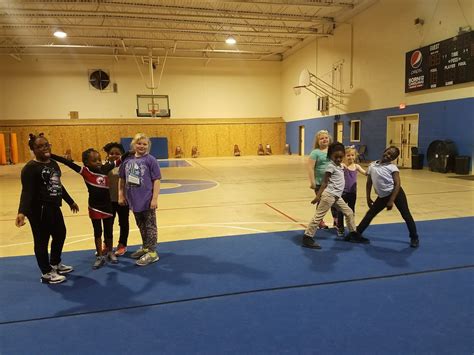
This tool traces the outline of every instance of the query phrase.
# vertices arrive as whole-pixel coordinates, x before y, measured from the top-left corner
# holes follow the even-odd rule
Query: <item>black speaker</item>
[[[457,174],[468,175],[469,173],[470,161],[470,157],[468,156],[456,156],[455,159],[455,167],[454,172]]]
[[[411,161],[412,165],[412,169],[423,169],[424,155],[425,154],[412,154]]]

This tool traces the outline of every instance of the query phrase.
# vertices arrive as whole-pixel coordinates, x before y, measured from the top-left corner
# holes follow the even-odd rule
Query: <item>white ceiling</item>
[[[208,59],[268,60],[279,61],[316,37],[332,36],[335,28],[372,4],[375,0],[273,0],[241,1],[167,0],[162,1],[140,0],[118,0],[18,1],[0,0],[0,55],[8,55],[18,60],[33,55],[76,57],[116,56],[160,56]],[[62,28],[69,36],[65,39],[57,39],[51,35],[56,28]],[[238,42],[234,45],[225,44],[225,38],[232,35]]]

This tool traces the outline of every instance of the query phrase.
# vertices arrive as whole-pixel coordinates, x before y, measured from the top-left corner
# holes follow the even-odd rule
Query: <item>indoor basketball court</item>
[[[0,99],[0,274],[2,282],[0,321],[0,352],[4,354],[79,354],[149,352],[168,354],[463,354],[473,353],[474,183],[472,177],[472,46],[473,42],[471,1],[415,1],[412,7],[385,0],[311,1],[168,1],[32,2],[8,1],[1,5],[4,43],[0,48],[0,72],[5,90]],[[54,152],[82,166],[81,153],[92,146],[105,158],[102,147],[109,142],[121,142],[127,150],[138,131],[151,138],[150,155],[157,159],[162,174],[157,212],[159,261],[139,268],[130,256],[143,242],[132,212],[127,251],[118,261],[93,270],[95,255],[93,230],[88,211],[88,190],[82,177],[61,163],[61,182],[80,208],[74,214],[65,202],[62,207],[67,233],[61,260],[74,268],[63,284],[41,284],[29,221],[21,228],[14,226],[22,190],[21,171],[33,155],[28,146],[28,135],[43,133]],[[315,212],[308,174],[308,156],[314,148],[315,133],[326,129],[333,138],[359,151],[358,163],[365,169],[390,145],[401,150],[396,163],[420,239],[419,248],[411,248],[407,227],[398,210],[382,211],[363,233],[371,244],[350,243],[338,237],[330,212],[324,217],[329,229],[317,229],[316,238],[322,250],[301,248],[303,233]],[[367,211],[366,176],[358,175],[355,221],[359,223]],[[116,246],[120,229],[116,219],[113,233]],[[53,30],[61,30],[66,37],[51,38]]]

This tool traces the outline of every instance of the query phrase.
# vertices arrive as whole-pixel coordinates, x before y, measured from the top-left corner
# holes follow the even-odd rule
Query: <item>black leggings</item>
[[[59,206],[45,204],[39,206],[33,210],[31,214],[27,216],[31,227],[34,240],[34,252],[39,267],[42,273],[45,274],[51,271],[51,265],[58,265],[61,261],[61,256],[66,234],[66,229],[63,216]],[[50,235],[52,239],[51,246],[51,254],[49,258],[48,254],[48,248]]]
[[[343,193],[342,198],[348,205],[352,210],[355,214],[355,206],[357,197],[357,193]],[[344,228],[344,216],[342,212],[338,210],[337,221],[337,228],[341,230]]]
[[[94,238],[97,239],[101,238],[102,234],[102,225],[103,223],[104,240],[108,248],[112,248],[112,244],[108,245],[110,243],[112,243],[113,233],[113,219],[111,216],[110,218],[100,219],[91,219],[94,231]]]
[[[406,195],[401,187],[399,192],[395,199],[394,203],[397,208],[400,212],[402,217],[405,221],[409,231],[409,235],[411,239],[418,239],[417,229],[413,218],[409,210]],[[357,228],[357,232],[362,233],[369,225],[374,217],[383,210],[386,206],[390,198],[390,195],[382,198],[377,197],[372,206],[366,214],[362,221],[360,223]]]
[[[112,202],[113,218],[112,224],[114,223],[115,217],[118,213],[118,220],[120,228],[120,235],[118,243],[127,246],[128,239],[129,233],[129,205],[122,206],[117,203],[119,202]]]

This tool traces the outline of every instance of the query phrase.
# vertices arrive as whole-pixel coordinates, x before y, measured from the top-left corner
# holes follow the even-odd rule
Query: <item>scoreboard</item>
[[[471,31],[406,53],[405,68],[405,93],[454,85],[474,81],[474,31]]]

